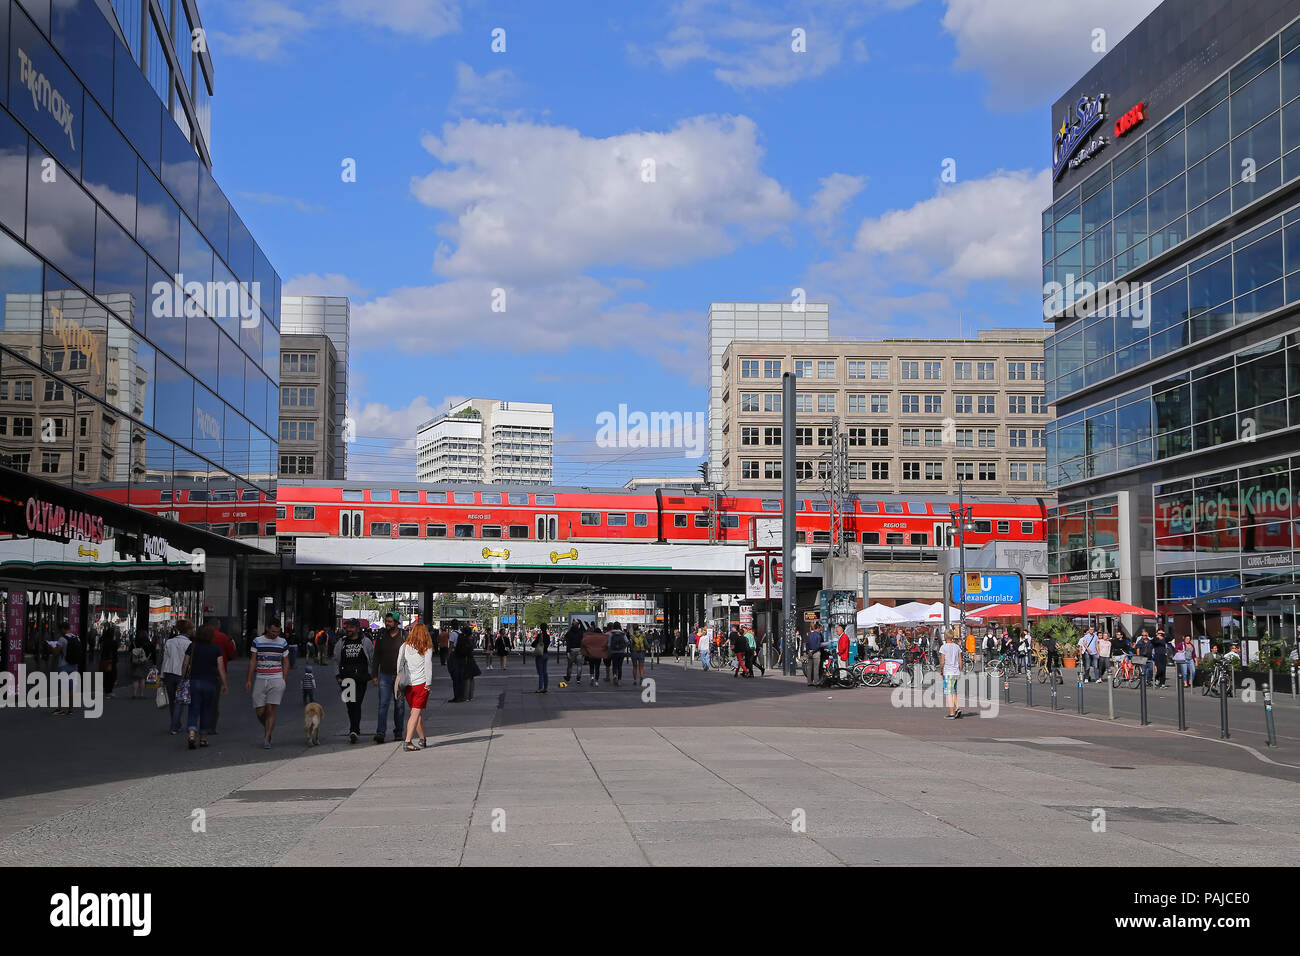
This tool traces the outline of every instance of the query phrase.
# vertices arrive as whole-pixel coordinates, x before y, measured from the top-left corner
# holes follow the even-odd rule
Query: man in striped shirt
[[[289,666],[288,643],[280,635],[280,626],[273,622],[267,625],[265,634],[254,639],[245,691],[251,690],[257,717],[264,727],[263,749],[270,749],[276,710],[282,699],[286,686]]]

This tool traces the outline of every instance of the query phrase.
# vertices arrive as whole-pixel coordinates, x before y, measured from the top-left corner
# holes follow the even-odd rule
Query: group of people
[[[588,671],[590,687],[599,686],[600,669],[604,665],[606,682],[621,687],[624,673],[624,663],[630,660],[632,682],[639,687],[644,675],[646,656],[657,649],[650,636],[634,624],[627,631],[612,621],[600,629],[593,620],[588,623],[575,618],[563,637],[566,660],[565,684],[581,685],[584,665]],[[534,646],[539,652],[536,656],[539,678],[538,693],[547,693],[546,647],[550,645],[548,636],[546,645],[540,645],[535,641]]]
[[[1167,637],[1165,629],[1157,629],[1153,638],[1148,628],[1144,627],[1136,638],[1131,640],[1118,630],[1113,637],[1090,625],[1078,642],[1083,680],[1098,683],[1103,680],[1110,662],[1130,659],[1147,685],[1162,688],[1167,687],[1167,669],[1170,662],[1176,665],[1176,678],[1187,688],[1191,687],[1198,654],[1197,643],[1188,637]],[[1057,656],[1055,642],[1050,640],[1051,646],[1047,648],[1049,656]],[[1239,648],[1233,644],[1233,652],[1240,661]]]

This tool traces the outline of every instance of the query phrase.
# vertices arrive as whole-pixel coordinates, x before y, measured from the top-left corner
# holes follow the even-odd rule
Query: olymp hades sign
[[[27,502],[24,510],[27,528],[30,533],[66,540],[81,540],[100,545],[104,539],[104,520],[101,516],[67,508],[31,496]]]
[[[1108,143],[1105,136],[1089,137],[1100,126],[1104,118],[1106,94],[1102,93],[1095,97],[1081,96],[1074,105],[1073,117],[1067,113],[1055,134],[1052,171],[1054,181],[1058,180],[1066,168],[1075,168],[1090,158]]]

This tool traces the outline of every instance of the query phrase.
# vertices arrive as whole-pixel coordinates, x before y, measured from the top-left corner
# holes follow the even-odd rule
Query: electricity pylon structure
[[[822,491],[827,497],[831,521],[829,555],[835,557],[848,557],[850,552],[845,530],[844,503],[848,497],[850,488],[849,471],[848,437],[840,431],[841,419],[837,416],[832,419],[831,447],[819,459],[819,470],[822,481]]]

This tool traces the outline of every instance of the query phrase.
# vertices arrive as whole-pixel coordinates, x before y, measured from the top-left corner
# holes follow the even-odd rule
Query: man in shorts
[[[944,636],[944,643],[940,649],[944,695],[949,711],[945,719],[957,719],[962,716],[961,712],[957,707],[957,686],[961,671],[961,650],[953,639],[952,631],[948,630]]]
[[[276,709],[282,700],[287,681],[289,665],[288,642],[280,635],[280,626],[273,622],[268,624],[264,635],[254,639],[251,650],[251,659],[245,689],[252,692],[253,702],[258,720],[264,727],[263,749],[270,749],[275,720]]]

